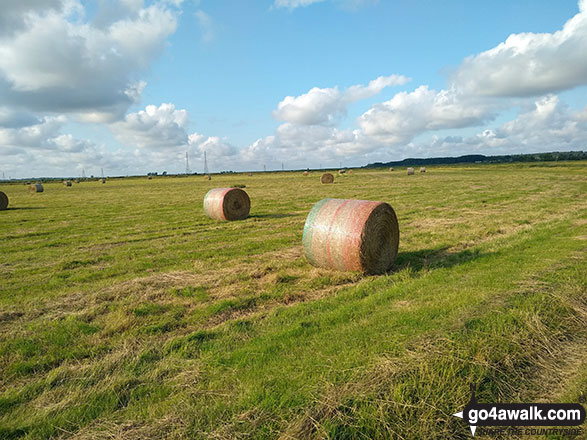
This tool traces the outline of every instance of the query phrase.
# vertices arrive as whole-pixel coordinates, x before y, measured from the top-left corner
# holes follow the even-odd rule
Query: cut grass
[[[16,209],[2,212],[0,279],[0,438],[357,438],[469,438],[465,424],[451,416],[469,400],[469,382],[477,382],[480,401],[576,401],[587,388],[584,357],[567,354],[587,349],[585,257],[587,165],[580,163],[553,167],[495,166],[431,168],[416,177],[376,171],[360,171],[327,187],[291,172],[240,177],[252,200],[251,218],[241,222],[213,222],[201,210],[202,198],[213,183],[196,178],[141,180],[110,180],[108,187],[88,182],[69,188],[47,183],[45,193],[30,196],[20,187],[2,187]],[[389,201],[398,214],[401,232],[400,252],[393,273],[373,278],[313,268],[306,263],[300,244],[305,215],[314,202],[327,196]],[[235,176],[217,176],[214,186],[226,186]],[[569,358],[568,365],[555,361],[562,354]],[[544,376],[560,378],[548,386]]]

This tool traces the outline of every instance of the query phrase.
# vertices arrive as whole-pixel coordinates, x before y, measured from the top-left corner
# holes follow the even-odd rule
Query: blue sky
[[[202,171],[205,150],[212,171],[276,169],[327,166],[360,166],[368,162],[476,153],[491,154],[584,149],[587,141],[587,1],[516,1],[470,2],[463,1],[287,0],[258,1],[190,0],[138,0],[81,2],[77,0],[8,0],[0,14],[0,171],[11,177],[90,175],[103,167],[108,175],[142,174],[151,171],[182,172],[186,150],[190,153],[192,171]]]

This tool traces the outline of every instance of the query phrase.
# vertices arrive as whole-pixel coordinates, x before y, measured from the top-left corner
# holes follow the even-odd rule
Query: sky
[[[189,154],[190,171],[203,173],[205,152],[210,172],[285,169],[357,166],[406,158],[583,150],[587,145],[587,0],[495,0],[490,2],[410,0],[95,0],[0,0],[0,171],[7,178],[98,176],[133,175],[151,172],[185,173],[185,153]]]

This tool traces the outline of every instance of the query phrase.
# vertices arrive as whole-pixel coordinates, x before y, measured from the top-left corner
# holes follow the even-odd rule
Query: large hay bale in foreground
[[[29,191],[32,193],[39,193],[44,192],[44,188],[42,184],[38,183],[37,183],[29,186]]]
[[[320,181],[321,181],[322,184],[330,184],[334,182],[334,176],[330,173],[324,173],[321,177]]]
[[[420,169],[420,173],[424,173],[426,172],[426,168],[425,167],[421,167]]]
[[[5,192],[0,191],[0,211],[2,210],[6,210],[8,206],[9,202],[8,196],[4,193]]]
[[[250,199],[247,193],[243,190],[239,188],[213,188],[205,195],[204,202],[204,210],[207,216],[213,219],[220,220],[241,220],[248,217],[250,209]]]
[[[407,174],[410,175],[414,175],[414,168],[409,167],[411,168],[407,168]]]
[[[399,228],[395,212],[389,204],[382,202],[346,199],[323,199],[314,205],[306,219],[303,235],[303,244],[306,257],[313,266],[352,271],[359,271],[370,274],[379,274],[389,271],[398,253],[399,237]]]
[[[63,181],[64,186],[70,187],[72,186],[72,182],[67,180],[65,181]]]

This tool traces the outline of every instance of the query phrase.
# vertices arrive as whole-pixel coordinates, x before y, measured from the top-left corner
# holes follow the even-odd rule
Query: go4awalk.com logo
[[[475,396],[475,387],[471,386],[472,396],[469,402],[462,411],[452,415],[463,419],[470,427],[473,437],[478,427],[510,427],[561,426],[565,427],[578,426],[584,423],[586,416],[585,408],[580,403],[478,403]],[[520,434],[533,434],[535,430],[520,431]]]

